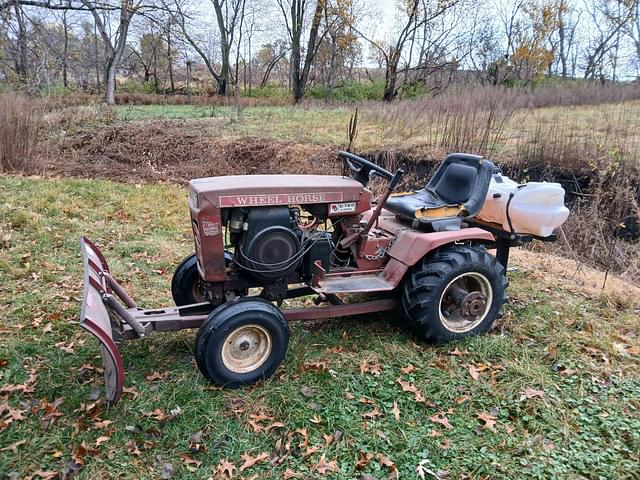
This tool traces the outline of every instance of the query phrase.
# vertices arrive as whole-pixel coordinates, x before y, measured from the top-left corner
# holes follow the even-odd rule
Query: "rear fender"
[[[494,242],[493,234],[480,228],[473,227],[454,231],[427,233],[409,229],[400,231],[396,240],[388,252],[390,259],[382,273],[386,281],[396,286],[400,283],[408,269],[414,265],[426,255],[445,245],[463,241],[475,240],[481,242]]]

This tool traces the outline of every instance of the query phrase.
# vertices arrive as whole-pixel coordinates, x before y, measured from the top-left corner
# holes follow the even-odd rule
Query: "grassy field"
[[[97,343],[77,326],[81,286],[78,236],[88,234],[102,246],[113,271],[142,306],[167,304],[172,268],[192,249],[185,190],[171,185],[128,185],[96,180],[61,180],[0,176],[0,316],[0,477],[52,478],[60,472],[75,473],[75,478],[207,478],[213,476],[240,478],[505,478],[637,478],[640,454],[640,326],[632,297],[618,302],[569,287],[573,281],[545,275],[540,266],[522,264],[511,275],[510,302],[492,334],[435,349],[410,337],[394,318],[383,316],[292,325],[290,350],[284,363],[273,378],[253,388],[231,391],[211,387],[199,374],[192,358],[194,332],[168,333],[123,346],[128,388],[120,404],[108,411],[96,397],[101,381]]]
[[[491,150],[497,161],[514,156],[518,146],[540,139],[540,129],[545,140],[560,143],[570,136],[574,147],[581,149],[590,144],[598,148],[624,149],[626,154],[638,157],[640,149],[640,101],[612,104],[559,107],[508,109],[497,111],[490,120],[486,112],[473,111],[476,106],[470,106],[469,119],[456,126],[460,119],[444,105],[431,106],[415,101],[415,105],[409,103],[387,106],[372,103],[359,107],[358,136],[354,145],[359,149],[368,150],[437,145],[443,141],[443,131],[448,129],[451,135],[473,137],[474,133],[466,130],[483,131],[491,121],[490,135],[496,138]],[[214,136],[239,137],[247,136],[325,145],[346,145],[346,128],[355,109],[347,106],[319,106],[299,107],[287,106],[242,108],[239,113],[234,107],[219,106],[213,107],[181,105],[116,106],[117,119],[126,122],[140,122],[164,119],[189,121],[201,119]]]

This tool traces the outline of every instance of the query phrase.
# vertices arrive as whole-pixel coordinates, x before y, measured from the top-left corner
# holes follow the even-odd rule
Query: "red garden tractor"
[[[84,264],[84,294],[80,324],[101,343],[107,400],[111,405],[119,400],[124,382],[124,369],[118,346],[126,340],[147,337],[153,332],[198,328],[195,355],[200,372],[215,384],[227,387],[248,385],[271,376],[285,357],[289,338],[288,321],[327,318],[400,310],[405,323],[421,338],[435,345],[488,331],[506,299],[508,249],[534,237],[505,231],[498,224],[487,224],[474,218],[484,205],[494,170],[492,162],[477,155],[451,154],[443,161],[425,188],[411,193],[393,194],[404,172],[400,169],[394,173],[352,153],[339,152],[351,176],[291,175],[224,176],[191,180],[189,190],[189,204],[195,251],[176,268],[171,286],[175,307],[140,309],[113,277],[99,248],[85,236],[81,241]],[[285,299],[314,295],[316,307],[281,308]],[[385,190],[374,203],[367,183],[374,174],[387,182]],[[369,294],[360,302],[353,301],[364,293]],[[486,249],[497,248],[496,257]]]

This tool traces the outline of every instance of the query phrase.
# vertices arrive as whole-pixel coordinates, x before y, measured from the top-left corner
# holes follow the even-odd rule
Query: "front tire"
[[[421,338],[432,344],[438,345],[488,331],[500,313],[501,306],[506,300],[505,291],[508,284],[504,269],[500,263],[482,247],[463,245],[449,245],[426,257],[411,270],[405,281],[402,301],[403,315],[406,322]]]
[[[207,301],[204,291],[203,284],[197,266],[197,260],[195,252],[183,260],[176,269],[172,278],[171,287],[172,296],[176,306],[188,305]]]
[[[284,359],[288,347],[289,333],[288,326],[281,311],[274,305],[262,299],[245,299],[221,305],[213,311],[199,329],[196,341],[196,362],[203,375],[217,385],[232,388],[249,385],[270,377]]]
[[[197,266],[197,261],[196,252],[184,258],[176,269],[172,278],[171,287],[172,296],[176,306],[182,306],[209,301],[205,293],[204,283],[200,276]],[[228,268],[231,264],[233,256],[230,252],[224,251],[225,266]],[[239,296],[246,295],[246,292],[235,292]]]

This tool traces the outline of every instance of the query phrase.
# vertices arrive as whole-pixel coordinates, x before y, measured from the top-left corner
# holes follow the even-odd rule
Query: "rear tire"
[[[505,292],[508,284],[504,269],[500,263],[482,247],[463,245],[449,245],[424,258],[420,263],[416,264],[405,278],[402,304],[404,321],[422,338],[428,342],[437,345],[483,333],[489,330],[500,313],[501,306],[506,300]]]
[[[252,384],[272,376],[285,357],[288,346],[289,334],[288,326],[281,311],[274,305],[264,300],[246,298],[219,306],[209,316],[199,329],[196,341],[196,362],[203,375],[217,385],[229,388],[235,388]]]

